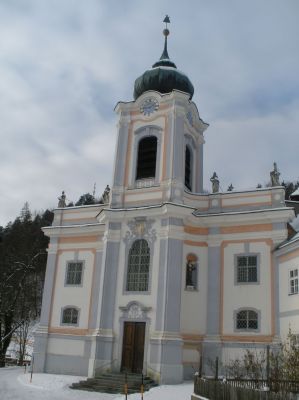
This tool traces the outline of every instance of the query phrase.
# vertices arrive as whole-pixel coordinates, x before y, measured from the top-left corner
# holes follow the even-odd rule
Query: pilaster
[[[150,361],[153,368],[159,369],[160,377],[160,383],[177,383],[181,382],[183,378],[182,355],[182,341],[180,337],[180,316],[181,304],[182,268],[183,246],[182,240],[168,238],[166,239],[160,239],[159,281],[157,295],[157,309],[155,327],[156,331],[155,335],[151,338],[151,350]]]

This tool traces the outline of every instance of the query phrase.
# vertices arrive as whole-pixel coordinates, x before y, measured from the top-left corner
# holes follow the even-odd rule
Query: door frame
[[[128,303],[127,307],[120,307],[123,313],[123,314],[119,319],[119,334],[117,342],[118,346],[117,354],[117,358],[118,362],[117,361],[118,370],[121,371],[122,361],[123,342],[124,336],[124,322],[144,322],[145,324],[144,352],[143,363],[143,371],[146,375],[148,362],[149,338],[149,328],[151,320],[147,315],[148,311],[150,311],[152,307],[146,307],[137,301],[133,301]],[[140,315],[139,315],[134,318],[131,317],[130,313],[131,307],[137,305],[141,311]]]
[[[127,372],[137,373],[142,373],[144,365],[143,360],[144,362],[145,344],[145,333],[146,323],[141,321],[136,322],[134,321],[124,321],[123,326],[128,328],[127,334],[132,329],[133,331],[133,339],[130,354],[132,358],[128,363],[131,364],[131,371]],[[124,329],[122,349],[121,371],[126,371],[122,368],[124,368],[124,364],[128,364],[125,356],[124,349],[127,343],[124,343],[124,338],[126,333],[126,329]],[[143,344],[141,348],[138,344],[139,339],[142,339]],[[141,368],[140,372],[133,371],[139,366]],[[143,326],[140,332],[138,327]],[[134,328],[133,329],[129,327],[129,325]],[[142,364],[140,363],[142,358]]]

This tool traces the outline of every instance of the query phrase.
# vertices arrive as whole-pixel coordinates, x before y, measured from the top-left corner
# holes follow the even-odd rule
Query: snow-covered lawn
[[[110,394],[90,392],[69,389],[69,385],[74,382],[85,379],[81,377],[65,375],[43,374],[33,374],[32,384],[30,381],[30,373],[24,374],[24,370],[19,367],[12,367],[8,368],[0,369],[0,399],[3,400],[91,400],[124,400],[125,396],[118,394]],[[193,383],[184,383],[180,385],[165,385],[154,388],[149,391],[144,393],[144,400],[190,400],[193,389]],[[141,395],[139,394],[128,395],[128,400],[141,400]]]

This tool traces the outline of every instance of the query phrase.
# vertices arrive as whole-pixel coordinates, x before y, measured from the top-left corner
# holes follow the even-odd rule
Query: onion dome
[[[167,49],[167,38],[170,32],[167,28],[167,25],[170,21],[168,16],[162,21],[166,23],[166,27],[163,31],[165,38],[164,49],[159,61],[153,64],[152,69],[146,71],[139,77],[135,80],[134,89],[134,98],[135,100],[146,91],[153,90],[163,94],[172,92],[175,89],[189,94],[191,100],[194,93],[194,88],[190,80],[185,74],[178,70],[174,62],[170,60]]]

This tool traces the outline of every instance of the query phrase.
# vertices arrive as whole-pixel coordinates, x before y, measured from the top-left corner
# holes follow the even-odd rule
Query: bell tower
[[[199,193],[203,192],[203,146],[204,142],[203,133],[208,125],[201,120],[196,106],[192,99],[194,92],[193,85],[187,76],[177,69],[176,65],[168,56],[169,16],[164,19],[166,25],[163,31],[164,39],[164,48],[160,59],[149,69],[136,79],[134,87],[134,101],[128,102],[119,102],[115,109],[119,116],[117,145],[115,156],[111,208],[121,208],[156,205],[166,202],[184,203],[184,197],[187,192]]]

